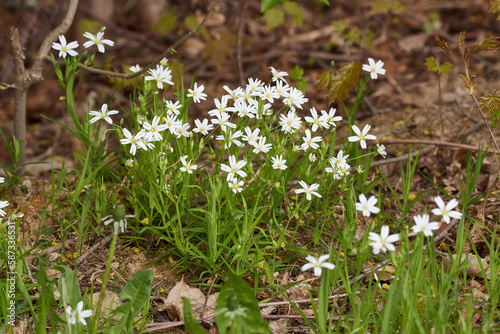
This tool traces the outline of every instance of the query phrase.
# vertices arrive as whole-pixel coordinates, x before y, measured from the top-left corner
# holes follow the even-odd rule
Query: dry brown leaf
[[[273,334],[277,334],[288,333],[288,328],[290,327],[290,323],[288,319],[278,319],[280,320],[272,321],[269,324]]]
[[[181,280],[170,291],[165,301],[165,305],[160,307],[158,311],[166,310],[168,315],[171,320],[179,319],[183,320],[183,307],[182,296],[190,300],[192,309],[192,313],[194,317],[198,317],[201,313],[206,297],[200,289],[191,287]],[[206,307],[205,314],[213,313],[215,309],[215,303],[218,296],[218,292],[209,296]]]

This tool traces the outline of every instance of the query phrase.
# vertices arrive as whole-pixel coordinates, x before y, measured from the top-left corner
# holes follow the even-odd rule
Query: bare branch
[[[58,36],[66,33],[69,28],[73,22],[76,11],[78,6],[79,0],[70,0],[66,14],[62,22],[53,30],[48,34],[42,43],[38,51],[37,56],[31,69],[31,74],[35,76],[34,80],[38,81],[42,79],[41,75],[45,61],[51,49],[53,42],[57,40]]]
[[[113,72],[91,67],[86,66],[82,64],[78,64],[78,67],[86,71],[93,73],[110,77],[115,77],[125,79],[132,79],[137,77],[147,72],[151,68],[160,62],[164,58],[168,56],[175,51],[176,48],[189,38],[197,34],[205,25],[208,20],[213,14],[218,6],[222,0],[216,0],[207,14],[205,18],[196,29],[193,30],[183,36],[173,44],[164,52],[148,65],[143,68],[138,72],[129,74]]]

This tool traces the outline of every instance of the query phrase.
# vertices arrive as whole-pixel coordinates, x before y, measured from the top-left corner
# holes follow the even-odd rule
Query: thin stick
[[[174,52],[176,48],[189,38],[197,34],[205,25],[208,20],[213,14],[218,5],[220,4],[221,0],[216,0],[207,14],[207,15],[197,28],[191,31],[182,37],[173,44],[164,52],[148,65],[143,68],[139,71],[134,73],[129,73],[129,74],[113,72],[91,67],[89,67],[79,63],[78,67],[86,71],[93,73],[110,77],[114,77],[126,79],[132,79],[137,77],[147,72],[151,68],[160,62],[164,58]]]
[[[111,241],[113,237],[113,233],[112,233],[98,243],[93,246],[86,252],[82,255],[76,260],[76,264],[78,265],[81,263],[97,249],[105,245]]]

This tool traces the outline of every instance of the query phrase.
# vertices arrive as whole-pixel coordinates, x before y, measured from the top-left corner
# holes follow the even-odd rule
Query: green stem
[[[115,228],[111,245],[108,259],[102,283],[101,289],[99,294],[99,298],[96,310],[95,311],[95,315],[94,326],[92,332],[94,334],[96,334],[99,327],[99,323],[101,312],[102,307],[106,292],[106,289],[110,273],[111,267],[112,262],[118,237],[118,229]]]

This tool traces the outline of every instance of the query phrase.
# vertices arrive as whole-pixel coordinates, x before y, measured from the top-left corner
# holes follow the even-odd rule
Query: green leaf
[[[303,19],[302,10],[296,2],[286,1],[283,4],[283,9],[288,13],[292,15],[294,21],[298,26],[302,26],[303,22]]]
[[[496,114],[499,109],[500,111],[500,97],[498,94],[498,90],[495,95],[489,94],[481,97],[480,108],[485,109],[487,110],[490,115],[494,117]]]
[[[294,68],[290,73],[291,78],[295,80],[299,80],[303,78],[304,70],[300,66],[296,65],[295,66]]]
[[[272,29],[276,27],[284,24],[285,20],[285,14],[282,8],[272,8],[264,13],[263,17],[266,22],[267,28]]]
[[[329,6],[330,5],[329,0],[316,0],[319,2],[325,4]]]
[[[200,325],[196,319],[192,314],[191,309],[191,304],[188,298],[184,297],[182,297],[183,302],[183,306],[184,322],[187,333],[192,334],[206,334],[206,332]]]
[[[276,4],[280,2],[282,0],[262,0],[261,3],[261,13],[267,12],[268,11],[273,8]]]
[[[424,63],[427,67],[429,72],[430,71],[437,72],[438,74],[442,74],[447,75],[450,73],[453,68],[452,64],[448,62],[446,62],[443,64],[439,65],[437,61],[433,56],[426,58],[426,62]]]
[[[120,324],[111,328],[106,332],[110,333],[133,332],[132,326],[134,317],[139,313],[144,306],[149,300],[152,287],[153,269],[145,269],[137,272],[132,277],[125,285],[119,296],[121,300],[129,299],[110,313],[112,314],[122,316]]]
[[[258,304],[252,290],[241,277],[230,273],[227,281],[222,287],[216,305],[215,315],[218,328],[220,334],[231,333],[231,334],[246,333],[257,333],[255,334],[272,333],[266,321],[262,318]]]
[[[175,10],[166,13],[162,15],[160,19],[153,24],[153,29],[159,31],[164,35],[165,35],[172,31],[175,27],[177,23],[177,15],[175,11]]]
[[[361,73],[361,65],[352,61],[351,63],[342,67],[337,75],[333,79],[330,84],[328,94],[329,103],[334,102],[342,103],[347,97],[351,93],[353,86],[357,86],[359,82]]]
[[[208,40],[203,51],[202,56],[203,59],[209,58],[210,62],[220,69],[221,65],[225,63],[228,58],[232,58],[234,55],[234,47],[236,44],[236,36],[226,29],[221,29],[219,32],[219,38],[215,38]]]
[[[308,86],[308,82],[305,80],[298,80],[300,81],[296,81],[295,85],[297,89],[304,93],[305,93],[306,90]]]
[[[348,23],[344,20],[343,19],[339,19],[331,22],[331,24],[333,27],[335,32],[342,34],[348,27]]]

